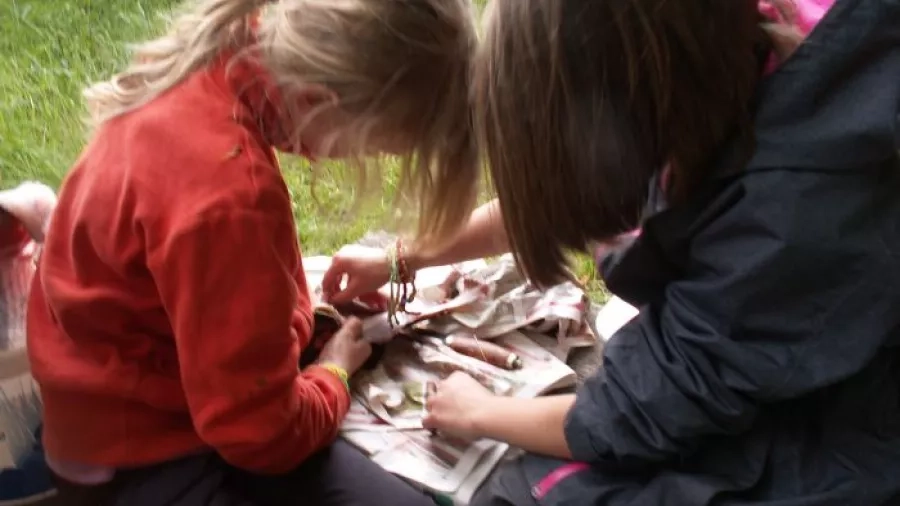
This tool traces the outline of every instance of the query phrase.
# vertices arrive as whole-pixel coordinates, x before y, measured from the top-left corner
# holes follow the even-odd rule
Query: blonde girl
[[[122,73],[85,91],[94,129],[92,138],[64,181],[31,294],[28,318],[29,350],[45,406],[44,443],[64,504],[143,506],[428,504],[430,500],[387,474],[350,447],[333,443],[350,401],[347,380],[370,355],[357,322],[351,322],[331,340],[315,362],[298,369],[298,358],[310,342],[312,317],[289,196],[274,150],[315,158],[346,158],[365,170],[364,158],[390,153],[403,159],[403,189],[425,195],[420,213],[425,237],[450,232],[475,198],[470,183],[476,171],[468,105],[469,64],[476,39],[468,0],[203,0],[186,5],[164,36],[138,46],[133,63]]]

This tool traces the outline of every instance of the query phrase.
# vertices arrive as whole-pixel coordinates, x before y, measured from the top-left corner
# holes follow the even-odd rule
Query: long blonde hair
[[[434,244],[454,235],[476,203],[478,174],[477,155],[472,128],[469,94],[470,66],[476,43],[474,9],[469,0],[228,0],[198,0],[187,3],[181,13],[172,19],[167,34],[134,47],[133,63],[123,72],[84,91],[94,126],[141,106],[228,51],[257,54],[288,104],[299,85],[322,85],[335,93],[340,107],[354,117],[353,132],[360,132],[358,153],[364,153],[370,133],[392,132],[403,136],[409,148],[402,157],[399,198],[417,202],[418,238],[423,245]],[[365,166],[360,155],[361,174],[365,176]],[[290,121],[290,107],[283,112]]]

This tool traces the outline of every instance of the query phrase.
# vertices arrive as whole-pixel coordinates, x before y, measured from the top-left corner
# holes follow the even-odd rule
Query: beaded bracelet
[[[349,375],[347,371],[343,368],[334,364],[328,363],[320,365],[322,368],[330,372],[339,378],[344,385],[348,392],[350,392],[349,379]]]
[[[396,260],[397,256],[397,251],[395,246],[389,246],[386,250],[390,272],[389,277],[389,287],[388,314],[387,316],[389,324],[393,327],[395,323],[399,323],[396,313],[397,307],[397,294],[395,293],[396,283],[399,276],[396,268],[397,264]]]
[[[410,270],[404,254],[402,240],[398,239],[394,245],[387,248],[387,253],[390,271],[390,279],[389,283],[390,293],[390,298],[388,306],[388,320],[392,327],[400,324],[398,312],[406,312],[406,305],[414,300],[417,292],[415,284],[415,274]]]

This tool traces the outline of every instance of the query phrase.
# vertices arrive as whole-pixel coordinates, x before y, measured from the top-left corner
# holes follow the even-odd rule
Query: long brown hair
[[[521,267],[533,282],[547,286],[565,275],[568,250],[585,250],[593,241],[606,239],[637,227],[652,177],[668,164],[667,195],[672,202],[682,201],[709,176],[716,149],[735,134],[749,138],[751,119],[750,103],[773,39],[757,10],[757,0],[491,0],[484,43],[476,60],[474,92],[479,129],[512,248]]]

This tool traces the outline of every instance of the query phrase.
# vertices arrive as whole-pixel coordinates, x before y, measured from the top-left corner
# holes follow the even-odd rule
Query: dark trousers
[[[531,490],[534,485],[533,481],[526,475],[522,459],[520,458],[511,462],[502,464],[479,489],[471,502],[470,506],[539,506],[538,500],[533,497]]]
[[[495,471],[478,491],[469,506],[594,506],[604,504],[608,498],[605,491],[596,488],[596,480],[591,471],[583,470],[574,471],[570,474],[560,475],[558,479],[547,481],[548,477],[570,466],[572,462],[526,453],[520,457],[504,463]]]
[[[360,506],[379,505],[402,506],[434,506],[432,499],[382,469],[346,442],[338,441],[332,446],[311,458],[291,473],[281,476],[260,476],[247,473],[231,467],[215,455],[201,455],[146,468],[118,472],[111,483],[95,487],[83,487],[62,482],[58,483],[59,494],[55,506]]]

